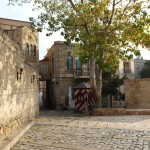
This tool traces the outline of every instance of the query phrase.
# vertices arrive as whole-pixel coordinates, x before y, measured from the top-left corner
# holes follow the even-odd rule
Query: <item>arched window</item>
[[[29,55],[29,45],[30,44],[26,43],[25,48],[25,55]]]
[[[36,57],[36,46],[34,44],[33,49],[32,53],[34,57],[35,55]]]
[[[29,53],[29,55],[32,55],[32,44],[30,44]]]

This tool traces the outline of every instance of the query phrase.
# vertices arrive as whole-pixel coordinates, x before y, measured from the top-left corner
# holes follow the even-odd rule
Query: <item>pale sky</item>
[[[32,5],[30,4],[23,4],[23,6],[16,6],[18,5],[12,6],[7,6],[8,0],[0,0],[0,18],[5,18],[19,20],[25,21],[29,21],[29,17],[35,16],[36,18],[37,14],[38,13],[32,12]],[[43,59],[47,52],[46,53],[46,49],[51,47],[53,45],[54,41],[63,41],[64,39],[61,35],[60,37],[60,33],[56,33],[49,37],[46,37],[46,31],[41,32],[43,33],[39,33],[39,56],[40,60]],[[144,59],[149,59],[150,61],[150,50],[141,50],[141,55],[142,55]]]
[[[21,6],[16,5],[14,6],[7,6],[8,0],[0,0],[0,18],[14,19],[16,20],[29,21],[29,17],[35,16],[36,18],[37,14],[38,13],[32,12],[32,5],[30,4],[24,4]],[[46,36],[46,31],[41,32],[43,33],[39,33],[39,58],[40,60],[43,59],[47,52],[46,53],[46,49],[51,47],[53,45],[54,41],[64,41],[64,39],[61,35],[60,37],[60,33],[56,33],[49,37]]]

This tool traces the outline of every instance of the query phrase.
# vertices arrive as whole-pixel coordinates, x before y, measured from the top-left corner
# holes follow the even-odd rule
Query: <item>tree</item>
[[[124,85],[124,80],[126,79],[126,75],[121,78],[120,79],[119,75],[113,74],[111,73],[105,73],[103,80],[102,95],[104,97],[108,96],[109,94],[110,96],[110,105],[112,108],[112,96],[116,96],[123,97],[124,94],[119,91],[119,87],[123,85]],[[107,74],[107,76],[105,75]]]
[[[51,35],[52,33],[62,29],[61,35],[63,35],[66,40],[66,43],[69,44],[73,41],[76,42],[76,46],[77,52],[79,56],[83,62],[90,61],[90,82],[93,95],[96,101],[101,105],[102,74],[102,71],[109,71],[113,70],[117,68],[119,59],[129,59],[133,57],[133,55],[139,56],[140,54],[138,47],[140,45],[149,48],[150,46],[149,40],[150,24],[149,14],[150,0],[34,0],[35,10],[40,10],[40,15],[36,18],[29,18],[33,23],[33,27],[37,28],[39,32],[46,28],[48,32],[47,35]],[[21,0],[9,0],[9,2],[16,2],[21,2]]]
[[[150,78],[150,61],[147,61],[144,63],[144,67],[140,74],[141,78]]]

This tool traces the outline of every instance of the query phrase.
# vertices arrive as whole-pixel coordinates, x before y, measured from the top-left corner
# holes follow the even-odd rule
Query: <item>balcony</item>
[[[131,73],[131,68],[124,68],[124,73],[129,74]]]
[[[90,79],[89,74],[90,76],[90,70],[86,69],[81,69],[83,70],[79,69],[74,69],[73,72],[74,80],[80,80],[85,81],[89,81]]]
[[[44,58],[43,60],[39,61],[39,73],[41,77],[41,79],[39,80],[43,81],[51,79],[50,78],[50,74],[49,65],[48,58]]]

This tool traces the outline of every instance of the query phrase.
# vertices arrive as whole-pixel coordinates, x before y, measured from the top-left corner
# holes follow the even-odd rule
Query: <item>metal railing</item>
[[[73,70],[74,76],[78,77],[85,76],[89,76],[90,74],[90,70],[88,69],[75,69]]]

